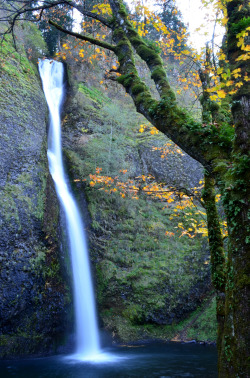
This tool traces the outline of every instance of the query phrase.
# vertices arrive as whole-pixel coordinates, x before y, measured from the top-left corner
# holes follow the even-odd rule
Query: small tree
[[[202,164],[205,170],[205,182],[204,199],[207,212],[209,241],[211,254],[213,283],[218,295],[217,304],[218,330],[219,377],[247,377],[247,359],[248,341],[247,337],[249,268],[248,255],[250,243],[249,229],[250,209],[249,187],[250,179],[250,140],[249,136],[250,130],[249,119],[250,103],[248,51],[249,33],[250,28],[249,5],[247,0],[229,0],[217,2],[223,9],[227,31],[224,46],[224,63],[219,67],[221,80],[213,90],[209,88],[210,77],[208,59],[200,70],[203,92],[202,100],[203,118],[201,122],[195,121],[190,114],[177,105],[175,95],[169,84],[161,57],[152,44],[146,42],[132,26],[123,0],[109,0],[104,2],[111,10],[107,15],[87,10],[84,1],[49,1],[41,0],[35,8],[30,8],[30,1],[9,1],[7,6],[5,1],[0,1],[7,15],[2,19],[9,21],[8,32],[12,32],[16,21],[22,18],[26,12],[34,11],[41,15],[43,10],[64,4],[79,10],[83,15],[92,18],[112,31],[113,39],[111,43],[86,35],[75,33],[57,24],[53,19],[49,21],[56,29],[82,40],[111,51],[115,54],[119,62],[116,79],[133,99],[137,111],[144,115],[157,129],[166,135],[187,153]],[[229,238],[227,256],[225,261],[223,243],[215,201],[214,185],[220,189],[228,225]],[[146,63],[161,99],[155,99],[147,86],[139,76],[135,64],[136,53]],[[233,125],[228,116],[228,112],[217,98],[226,98],[231,111]],[[216,96],[211,91],[217,92]]]

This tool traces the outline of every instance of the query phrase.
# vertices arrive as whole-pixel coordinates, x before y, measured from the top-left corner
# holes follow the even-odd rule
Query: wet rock
[[[52,183],[49,176],[46,152],[47,138],[47,108],[36,67],[30,65],[30,71],[25,73],[18,56],[15,73],[10,74],[1,67],[0,78],[0,186],[0,337],[0,356],[11,357],[10,355],[29,354],[34,352],[45,353],[62,338],[70,323],[68,313],[72,314],[70,289],[68,285],[68,275],[60,259],[61,250],[58,242],[59,224],[59,211],[58,204]],[[9,64],[9,56],[5,68]]]

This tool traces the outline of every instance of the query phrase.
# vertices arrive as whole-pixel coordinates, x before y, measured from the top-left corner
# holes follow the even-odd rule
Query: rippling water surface
[[[143,346],[123,347],[110,348],[105,350],[103,356],[99,356],[95,361],[80,361],[73,356],[58,356],[25,360],[13,361],[0,361],[0,378],[16,377],[21,378],[99,378],[128,377],[159,377],[163,378],[184,377],[217,378],[216,363],[216,351],[215,347],[192,344],[184,344],[168,343],[166,344],[152,344]]]

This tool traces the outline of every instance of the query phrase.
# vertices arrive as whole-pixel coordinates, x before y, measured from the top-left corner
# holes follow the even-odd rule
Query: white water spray
[[[72,264],[74,287],[74,295],[76,319],[77,358],[85,360],[96,360],[101,353],[100,349],[94,296],[86,239],[83,225],[78,208],[67,184],[65,176],[62,158],[61,139],[61,131],[60,108],[63,100],[64,90],[63,79],[64,75],[62,63],[57,62],[45,59],[39,61],[39,70],[43,85],[43,88],[48,105],[50,114],[50,120],[48,146],[48,151],[49,169],[55,184],[57,194],[65,214],[67,226],[67,230]]]

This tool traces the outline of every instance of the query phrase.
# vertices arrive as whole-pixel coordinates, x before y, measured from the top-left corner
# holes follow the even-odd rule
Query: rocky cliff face
[[[142,195],[136,200],[128,196],[123,198],[115,192],[111,193],[91,187],[86,179],[100,167],[104,175],[129,180],[141,175],[154,175],[157,180],[168,185],[184,186],[188,188],[196,186],[201,176],[201,170],[198,164],[185,155],[171,154],[163,161],[160,150],[151,151],[153,147],[165,148],[166,138],[138,134],[138,124],[142,122],[129,101],[122,99],[117,89],[109,91],[107,96],[101,91],[81,81],[82,73],[76,69],[77,77],[72,76],[63,118],[63,139],[65,162],[72,185],[82,210],[89,237],[90,251],[96,287],[100,326],[109,330],[116,339],[128,341],[159,336],[170,339],[174,334],[173,326],[185,318],[200,305],[210,290],[210,279],[206,239],[198,238],[190,240],[166,237],[165,231],[173,232],[178,223],[170,218],[172,210],[160,202],[151,200]],[[1,59],[0,74],[1,135],[0,146],[0,351],[0,356],[43,354],[56,348],[73,323],[72,296],[69,280],[69,257],[60,248],[64,236],[63,223],[53,185],[48,170],[46,152],[46,140],[47,110],[37,70],[27,59],[23,52],[22,57],[11,50],[11,44],[6,44],[6,57]],[[121,171],[127,172],[123,178]]]
[[[65,111],[63,123],[63,139],[65,159],[74,190],[83,209],[82,195],[84,191],[88,205],[88,230],[91,256],[95,271],[96,291],[101,325],[110,330],[115,338],[127,341],[159,336],[168,338],[174,335],[174,325],[184,319],[199,306],[210,291],[209,252],[205,238],[199,237],[192,239],[175,237],[166,238],[165,231],[174,232],[178,222],[170,219],[172,209],[161,202],[151,200],[142,195],[135,199],[128,196],[124,198],[115,192],[110,193],[107,187],[89,185],[88,174],[95,174],[97,168],[102,168],[101,174],[124,181],[124,177],[122,171],[126,171],[126,180],[142,175],[154,175],[159,182],[163,182],[167,185],[190,188],[197,186],[202,176],[202,170],[198,163],[188,157],[179,153],[170,154],[166,159],[162,159],[160,150],[152,150],[153,146],[164,148],[166,137],[138,134],[139,125],[142,121],[134,111],[132,105],[125,99],[123,100],[111,90],[108,97],[99,90],[80,82],[78,76],[78,81],[74,81],[74,92],[70,93]]]
[[[6,356],[44,352],[52,349],[55,344],[63,335],[66,327],[67,312],[70,308],[70,301],[69,289],[64,280],[67,276],[66,269],[62,267],[58,238],[58,223],[59,211],[57,201],[48,171],[46,151],[46,143],[47,108],[43,94],[37,68],[27,60],[24,51],[20,54],[14,51],[11,43],[6,42],[3,47],[0,69],[0,131],[1,135],[0,144],[0,356]]]

